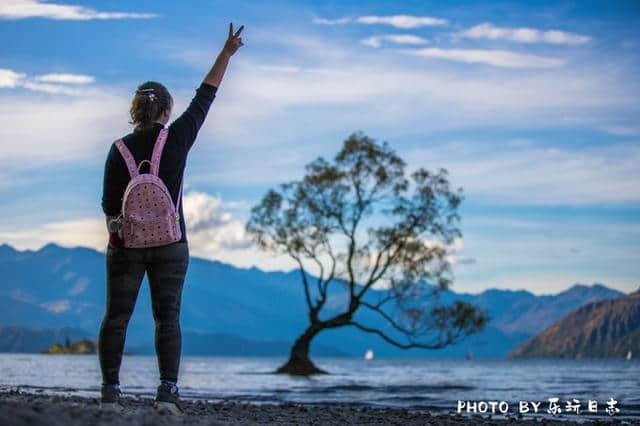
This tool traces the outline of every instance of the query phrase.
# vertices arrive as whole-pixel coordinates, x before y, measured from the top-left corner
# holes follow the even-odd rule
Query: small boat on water
[[[364,357],[365,360],[368,361],[373,359],[374,358],[374,354],[372,350],[370,349],[368,349],[365,354]]]
[[[633,351],[629,350],[626,356],[626,359],[629,360],[632,358],[632,352]]]

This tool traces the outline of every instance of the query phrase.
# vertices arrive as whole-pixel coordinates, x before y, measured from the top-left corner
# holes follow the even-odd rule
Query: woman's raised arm
[[[232,23],[230,24],[229,31],[229,35],[224,46],[213,65],[200,86],[196,91],[196,95],[187,108],[170,126],[175,136],[188,152],[194,142],[198,132],[205,119],[227,67],[230,57],[243,45],[242,40],[239,36],[244,27],[242,25],[234,35]]]
[[[227,67],[230,58],[243,44],[240,35],[244,27],[242,25],[234,34],[233,29],[233,24],[230,22],[228,38],[223,48],[212,67],[205,77],[204,82],[213,86],[219,87]]]

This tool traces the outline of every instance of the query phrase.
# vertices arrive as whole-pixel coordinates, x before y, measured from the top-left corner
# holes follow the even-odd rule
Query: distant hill
[[[255,342],[292,342],[306,326],[308,317],[298,270],[269,272],[254,268],[239,268],[226,263],[192,257],[184,286],[181,319],[182,333],[205,334],[220,333]],[[56,328],[73,326],[87,331],[88,336],[71,336],[75,339],[83,337],[96,338],[105,307],[105,268],[104,254],[88,248],[64,248],[51,243],[38,250],[19,251],[3,243],[0,247],[0,325],[13,325],[30,328]],[[414,350],[406,351],[393,347],[375,336],[350,328],[331,330],[321,333],[312,344],[312,355],[332,350],[361,357],[367,349],[373,349],[376,356],[403,357],[462,358],[471,350],[475,358],[503,358],[517,345],[533,336],[574,309],[592,301],[618,297],[624,294],[598,283],[591,286],[576,284],[567,290],[554,295],[537,296],[527,291],[490,289],[478,294],[443,292],[440,299],[446,303],[456,300],[463,300],[487,309],[492,319],[482,333],[472,336],[456,345],[435,351]],[[125,352],[153,346],[154,325],[147,280],[140,289],[135,309],[128,328]],[[345,304],[346,297],[343,286],[331,284],[328,306],[335,312]],[[369,312],[362,310],[356,314],[360,322],[384,327],[384,322]],[[383,296],[383,291],[371,291],[371,297]]]
[[[637,358],[640,354],[640,289],[635,292],[619,298],[589,303],[573,311],[547,328],[541,333],[517,347],[509,356],[515,357],[563,357],[574,358],[625,357],[630,350]]]
[[[36,353],[50,347],[56,343],[63,344],[67,338],[73,341],[82,339],[87,337],[91,334],[83,330],[70,327],[65,327],[54,329],[33,329],[17,326],[0,326],[0,352],[31,353]]]

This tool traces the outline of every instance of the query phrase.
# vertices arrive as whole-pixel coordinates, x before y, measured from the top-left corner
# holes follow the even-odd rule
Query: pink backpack
[[[175,206],[167,188],[158,175],[160,160],[169,130],[164,127],[160,132],[154,146],[151,162],[144,160],[137,166],[131,153],[121,139],[116,142],[116,146],[125,160],[131,179],[125,190],[122,205],[119,234],[127,248],[141,248],[161,246],[179,241],[182,237],[179,222],[179,214],[177,208],[179,206],[182,193],[182,183],[181,185],[178,200]],[[150,164],[150,173],[139,174],[140,167],[146,162]]]

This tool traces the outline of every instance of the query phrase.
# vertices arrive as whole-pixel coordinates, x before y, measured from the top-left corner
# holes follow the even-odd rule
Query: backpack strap
[[[164,128],[160,130],[160,131],[154,146],[151,162],[151,173],[156,176],[158,176],[160,162],[163,151],[164,146],[167,138],[168,132],[168,128]]]
[[[161,129],[155,143],[152,155],[151,166],[151,173],[159,177],[159,167],[161,158],[168,134],[168,128],[164,127],[166,128]],[[177,201],[175,205],[176,212],[178,211],[182,196],[183,188],[183,180],[181,180],[179,192]]]
[[[121,139],[116,142],[116,146],[121,154],[125,162],[128,169],[130,175],[132,179],[139,175],[138,169],[136,165],[135,160],[129,150]]]

